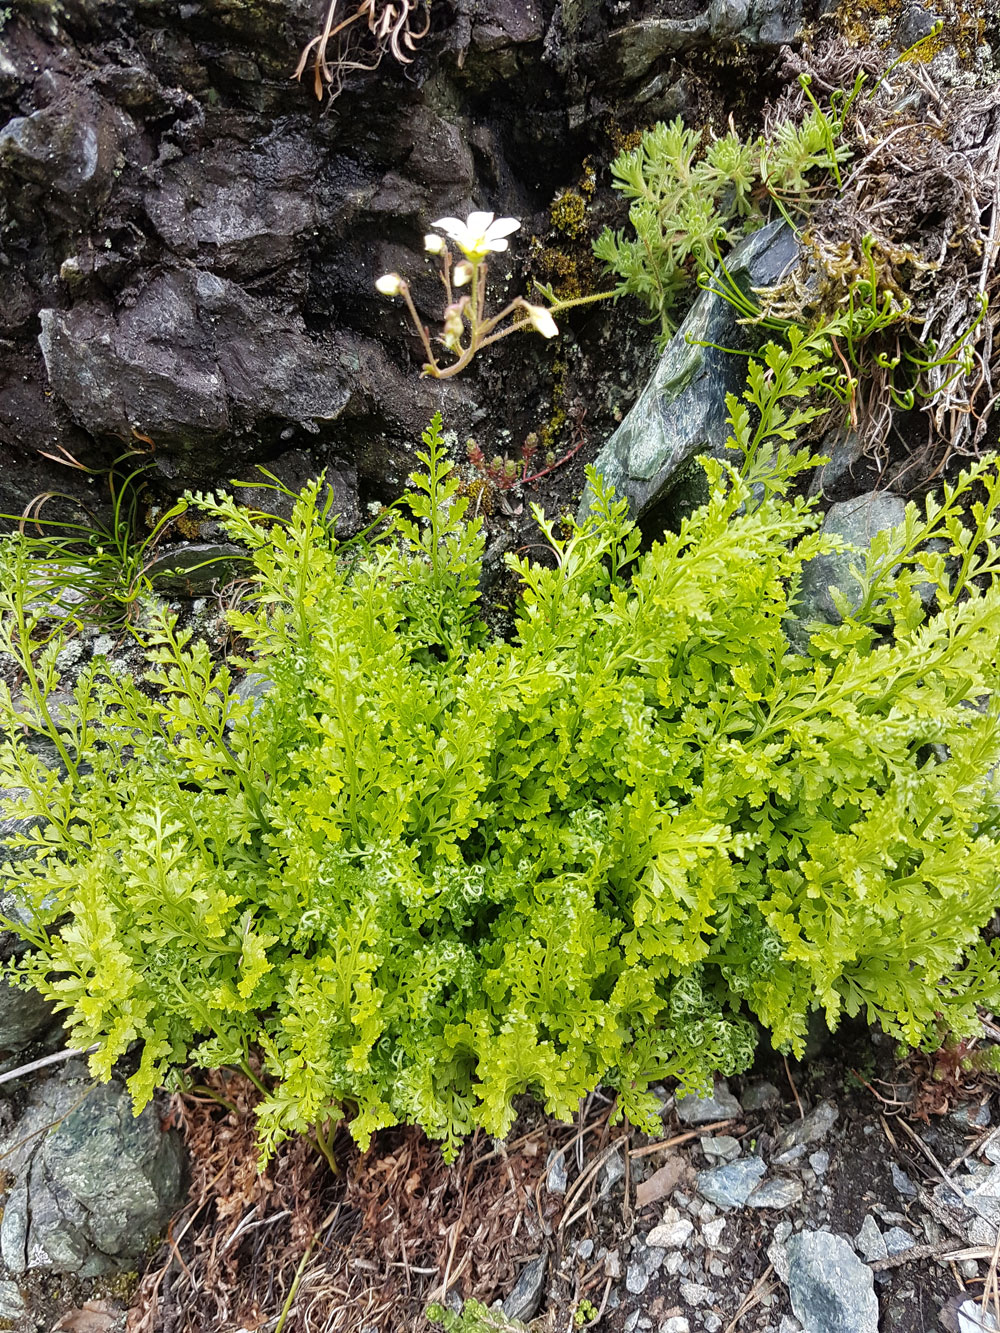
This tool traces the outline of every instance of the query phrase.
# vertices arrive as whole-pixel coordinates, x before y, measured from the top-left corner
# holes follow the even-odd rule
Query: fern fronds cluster
[[[644,555],[625,507],[592,473],[593,514],[561,534],[537,511],[548,560],[510,559],[522,592],[513,639],[491,640],[477,614],[483,531],[469,515],[433,422],[408,507],[386,536],[344,559],[323,508],[321,484],[306,487],[287,526],[263,528],[227,497],[200,501],[254,556],[255,600],[231,619],[274,688],[253,707],[235,697],[230,676],[162,610],[145,636],[155,694],[95,663],[76,685],[74,708],[54,719],[58,641],[39,648],[16,541],[7,546],[0,585],[0,645],[20,659],[28,684],[19,711],[1,690],[0,785],[22,790],[21,813],[42,820],[0,870],[0,885],[27,912],[30,951],[18,971],[64,1012],[74,1046],[100,1045],[90,1064],[102,1078],[128,1053],[142,1054],[129,1085],[139,1106],[186,1065],[262,1064],[261,1148],[345,1116],[359,1143],[394,1122],[419,1123],[450,1152],[475,1125],[504,1136],[525,1089],[564,1119],[599,1082],[617,1089],[619,1113],[652,1130],[658,1119],[649,1084],[673,1075],[692,1088],[750,1064],[759,1021],[783,1050],[802,1051],[810,1013],[862,1014],[904,1042],[937,1044],[945,1025],[960,1036],[977,1025],[976,1004],[1000,1001],[997,947],[979,935],[995,908],[1000,859],[995,766],[1000,760],[1000,517],[997,467],[980,463],[858,559],[858,594],[840,626],[815,626],[807,655],[792,653],[786,633],[804,562],[835,545],[792,483],[811,460],[793,442],[814,408],[801,383],[830,374],[820,340],[773,347],[730,412],[743,469],[709,459],[710,501]],[[34,743],[40,734],[58,747],[57,765]],[[937,591],[933,614],[920,595],[928,583]]]

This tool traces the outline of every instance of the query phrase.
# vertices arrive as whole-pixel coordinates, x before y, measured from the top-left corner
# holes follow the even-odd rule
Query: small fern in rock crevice
[[[56,640],[34,651],[37,623],[24,601],[24,550],[8,546],[0,581],[0,646],[20,658],[28,683],[21,712],[1,690],[0,785],[23,790],[22,814],[40,818],[0,877],[30,921],[19,928],[33,948],[16,970],[65,1012],[74,1045],[101,1044],[90,1065],[103,1078],[135,1044],[142,1058],[129,1084],[139,1106],[186,1064],[261,1066],[261,1149],[345,1117],[359,1143],[397,1121],[419,1123],[450,1152],[475,1125],[504,1136],[525,1089],[564,1119],[598,1082],[618,1090],[618,1113],[653,1130],[659,1117],[649,1084],[673,1075],[692,1088],[750,1064],[759,1021],[780,1048],[801,1053],[810,1013],[863,1015],[913,1045],[976,1029],[976,1005],[1000,1003],[997,948],[979,935],[994,911],[1000,856],[994,765],[1000,760],[1000,709],[995,700],[1000,639],[1000,477],[982,462],[859,558],[857,607],[840,626],[814,627],[807,655],[791,653],[786,632],[805,561],[837,546],[793,484],[813,460],[793,445],[830,370],[823,339],[806,335],[768,350],[730,414],[743,468],[706,459],[711,499],[643,556],[625,507],[592,472],[593,514],[563,535],[537,510],[548,560],[509,559],[522,591],[513,639],[492,641],[477,614],[483,535],[442,448],[440,418],[428,430],[408,506],[383,538],[345,561],[323,511],[320,482],[306,487],[287,525],[262,529],[228,497],[199,502],[253,552],[255,599],[230,619],[274,688],[253,706],[234,697],[230,675],[162,609],[143,632],[155,695],[93,663],[75,686],[76,704],[57,723],[47,702],[59,684]],[[55,744],[61,761],[45,760],[38,736]],[[920,594],[937,589],[933,615]]]

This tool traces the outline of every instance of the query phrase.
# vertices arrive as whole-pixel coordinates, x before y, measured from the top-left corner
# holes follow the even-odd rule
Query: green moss
[[[554,228],[575,240],[583,237],[587,231],[586,214],[586,203],[581,194],[574,190],[566,190],[555,199],[550,207],[550,219]]]

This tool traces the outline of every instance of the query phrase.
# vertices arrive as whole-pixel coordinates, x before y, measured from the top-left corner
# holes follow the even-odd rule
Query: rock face
[[[6,1270],[17,1275],[36,1268],[90,1277],[127,1266],[144,1253],[150,1241],[161,1232],[182,1197],[182,1150],[176,1131],[162,1131],[158,1111],[152,1103],[136,1118],[130,1097],[120,1082],[95,1086],[79,1061],[70,1069],[33,1087],[26,1112],[0,1149],[14,1182],[0,1222],[0,1250]]]
[[[638,517],[664,500],[673,488],[688,477],[682,469],[700,453],[723,457],[728,436],[726,393],[740,394],[747,378],[745,360],[719,348],[748,348],[747,331],[737,323],[737,312],[729,302],[707,291],[702,292],[662,354],[658,366],[625,420],[599,454],[595,467],[619,494],[627,497],[633,514]],[[798,247],[790,228],[779,220],[752,234],[735,249],[726,264],[732,277],[744,290],[775,283],[794,261]],[[691,470],[695,488],[704,487],[704,477],[696,467]]]
[[[137,440],[152,441],[157,474],[174,485],[216,483],[238,469],[300,449],[320,465],[341,458],[368,482],[397,488],[411,466],[413,444],[436,406],[459,432],[483,416],[487,442],[518,418],[539,354],[519,338],[502,344],[511,393],[482,371],[443,385],[419,380],[422,351],[398,309],[375,295],[373,278],[395,268],[412,276],[416,301],[428,318],[437,318],[439,286],[420,251],[421,235],[435,218],[483,207],[524,219],[518,264],[533,230],[545,235],[552,194],[575,181],[619,103],[642,105],[646,120],[682,109],[704,115],[687,57],[766,62],[815,16],[817,0],[683,0],[624,22],[596,0],[433,0],[431,29],[405,68],[387,54],[376,73],[347,70],[338,102],[317,102],[310,77],[290,82],[300,51],[320,27],[325,7],[316,0],[196,0],[180,8],[163,0],[21,0],[0,13],[0,512],[17,513],[34,494],[51,488],[85,497],[85,479],[40,459],[58,446],[92,466],[103,466]]]

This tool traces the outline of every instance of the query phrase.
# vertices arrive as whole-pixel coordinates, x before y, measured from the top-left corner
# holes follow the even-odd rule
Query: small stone
[[[568,1183],[568,1177],[564,1151],[555,1150],[549,1154],[546,1187],[550,1194],[565,1194]]]
[[[15,1322],[21,1320],[27,1313],[27,1304],[17,1284],[13,1281],[3,1280],[0,1284],[0,1319],[4,1320],[9,1326],[13,1326]]]
[[[995,1317],[990,1311],[983,1312],[980,1302],[974,1299],[970,1299],[963,1302],[956,1311],[958,1326],[958,1333],[997,1333],[998,1327]]]
[[[679,1249],[667,1254],[664,1264],[664,1268],[669,1275],[675,1276],[682,1271],[685,1261],[682,1253]]]
[[[979,1105],[971,1104],[959,1107],[947,1118],[960,1128],[984,1129],[988,1127],[991,1122],[989,1100]]]
[[[697,1188],[703,1197],[721,1208],[731,1208],[743,1206],[766,1172],[766,1166],[760,1158],[750,1157],[722,1166],[699,1172],[697,1178]]]
[[[792,1206],[801,1200],[803,1193],[802,1181],[786,1178],[776,1178],[763,1183],[753,1190],[746,1201],[747,1207],[780,1209]]]
[[[707,1333],[717,1333],[722,1327],[722,1321],[720,1317],[712,1312],[709,1312],[704,1315],[702,1320],[703,1326]]]
[[[741,1093],[741,1102],[745,1111],[758,1111],[770,1109],[780,1104],[780,1095],[778,1089],[771,1083],[766,1080],[745,1085]]]
[[[778,1333],[802,1333],[802,1326],[797,1319],[789,1315],[783,1315],[778,1329]]]
[[[700,1141],[702,1150],[707,1158],[711,1161],[724,1163],[734,1161],[740,1156],[741,1146],[738,1140],[730,1136],[703,1136]]]
[[[702,1232],[706,1246],[712,1250],[719,1250],[721,1246],[721,1240],[726,1224],[726,1218],[718,1218],[702,1226]]]
[[[605,1275],[615,1281],[619,1280],[622,1275],[622,1268],[620,1255],[619,1251],[616,1249],[609,1252],[606,1256],[604,1261]]]
[[[588,1237],[580,1241],[577,1246],[577,1254],[580,1259],[584,1261],[588,1260],[594,1254],[594,1243],[593,1239]]]
[[[802,1145],[818,1142],[824,1138],[839,1117],[839,1111],[831,1102],[822,1102],[810,1113],[802,1119],[788,1127],[779,1137],[775,1146],[774,1161],[781,1163],[782,1155]]]
[[[906,1197],[916,1198],[917,1194],[917,1187],[906,1173],[894,1162],[890,1162],[890,1172],[893,1184],[898,1193]]]
[[[638,1324],[641,1312],[637,1309],[626,1318],[623,1328],[623,1333],[633,1333]]]
[[[828,1169],[830,1159],[828,1153],[824,1150],[820,1150],[811,1154],[809,1158],[810,1166],[817,1176],[823,1176]]]
[[[826,1231],[805,1231],[790,1237],[787,1244],[789,1267],[788,1284],[793,1312],[802,1323],[806,1333],[878,1333],[879,1307],[875,1296],[873,1272],[858,1257],[843,1238]]]
[[[713,1094],[708,1096],[685,1096],[677,1098],[676,1109],[679,1120],[685,1125],[696,1126],[736,1118],[741,1114],[741,1105],[729,1090],[725,1080],[717,1080]]]
[[[894,1226],[884,1234],[884,1242],[889,1256],[894,1256],[914,1247],[916,1243],[913,1236],[900,1227]]]
[[[604,1165],[598,1175],[598,1196],[603,1199],[619,1181],[625,1177],[625,1164],[620,1152],[615,1152]]]
[[[650,1275],[642,1261],[634,1264],[629,1265],[626,1275],[626,1288],[632,1295],[639,1295],[644,1292],[650,1281]]]
[[[716,1297],[714,1292],[704,1285],[688,1281],[681,1281],[680,1286],[680,1294],[683,1301],[687,1304],[695,1307],[710,1304],[715,1301]]]
[[[660,1325],[658,1333],[691,1333],[689,1321],[684,1316],[672,1316]]]
[[[692,1222],[685,1218],[679,1218],[675,1221],[662,1224],[652,1229],[647,1236],[647,1246],[665,1249],[680,1249],[687,1241],[695,1230]]]
[[[503,1304],[503,1313],[506,1319],[526,1322],[534,1318],[540,1308],[545,1290],[548,1260],[547,1254],[543,1254],[523,1267],[514,1287]]]
[[[872,1214],[868,1213],[865,1217],[855,1240],[856,1247],[865,1260],[873,1262],[888,1258],[888,1251],[886,1241]]]
[[[979,1217],[974,1217],[969,1222],[966,1228],[966,1237],[970,1245],[991,1247],[996,1243],[997,1235],[997,1228],[986,1219]]]

